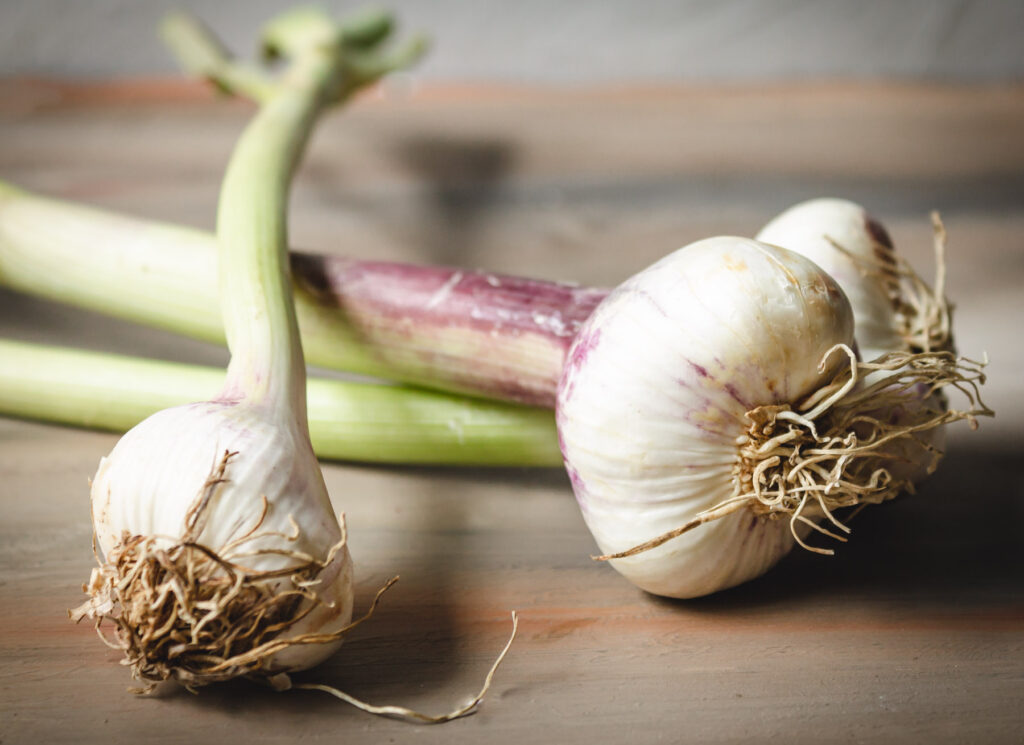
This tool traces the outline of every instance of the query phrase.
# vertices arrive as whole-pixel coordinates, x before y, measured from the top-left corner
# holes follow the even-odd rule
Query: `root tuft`
[[[994,413],[981,401],[979,387],[984,381],[983,363],[955,357],[951,352],[894,352],[868,363],[858,362],[851,348],[839,344],[827,352],[821,365],[840,350],[850,358],[850,364],[794,409],[787,405],[761,406],[747,412],[748,431],[738,439],[739,453],[733,472],[734,495],[712,508],[700,513],[683,526],[623,552],[594,557],[598,560],[620,559],[650,550],[703,524],[744,508],[771,519],[788,514],[795,541],[809,551],[830,555],[834,551],[809,545],[802,536],[801,525],[842,542],[850,529],[833,514],[840,509],[884,502],[904,491],[913,491],[913,483],[908,478],[894,478],[889,467],[909,449],[924,447],[914,435],[962,419],[975,428],[979,417]],[[947,387],[957,388],[969,400],[969,409],[961,411],[924,403]],[[893,414],[913,403],[916,411],[907,423]],[[930,449],[929,471],[935,468],[942,453]],[[863,379],[870,374],[872,383],[864,384]]]
[[[183,535],[170,546],[158,536],[125,535],[94,571],[85,590],[92,597],[70,613],[73,620],[92,618],[103,642],[125,654],[122,664],[131,668],[133,678],[145,684],[137,692],[150,693],[160,681],[175,680],[191,690],[198,686],[242,676],[270,681],[281,673],[268,664],[276,653],[295,645],[331,643],[339,639],[361,620],[333,633],[286,636],[286,632],[317,607],[326,603],[316,592],[320,574],[346,545],[346,533],[322,560],[286,548],[251,549],[252,542],[273,533],[261,529],[269,508],[265,497],[252,528],[217,551],[196,542],[209,514],[209,505],[226,479],[227,466],[235,453],[225,451],[187,513]],[[245,566],[241,560],[269,554],[294,559],[294,565],[273,571],[257,571]],[[104,632],[103,621],[113,623],[113,634]],[[286,543],[298,535],[282,536]]]

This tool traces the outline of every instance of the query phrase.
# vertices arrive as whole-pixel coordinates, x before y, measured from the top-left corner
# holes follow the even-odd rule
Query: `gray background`
[[[722,82],[827,78],[959,81],[1012,81],[1024,78],[1024,3],[1020,0],[675,0],[625,0],[618,2],[588,2],[584,0],[393,0],[381,4],[396,10],[406,29],[423,29],[434,39],[434,50],[416,74],[420,79],[476,82],[575,83],[711,81]],[[163,75],[175,70],[152,32],[156,21],[167,8],[183,6],[195,9],[237,50],[250,50],[260,22],[295,1],[161,0],[0,0],[0,76],[48,76],[82,78]],[[340,12],[360,3],[329,1],[321,3]]]

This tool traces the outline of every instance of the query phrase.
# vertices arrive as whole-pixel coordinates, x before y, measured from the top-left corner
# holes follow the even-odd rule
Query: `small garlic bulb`
[[[594,312],[577,335],[560,382],[556,413],[565,464],[585,520],[603,552],[622,552],[683,525],[740,495],[753,475],[741,456],[751,426],[748,411],[800,401],[830,381],[847,362],[846,356],[827,354],[837,345],[853,344],[853,318],[848,301],[832,278],[800,255],[746,238],[720,237],[700,241],[668,256],[620,285]],[[790,520],[743,507],[662,544],[612,561],[615,568],[638,586],[655,594],[682,598],[700,596],[744,582],[765,572],[793,547]]]
[[[251,672],[266,677],[313,666],[337,650],[342,637],[322,643],[295,643],[304,637],[336,634],[351,621],[353,598],[352,563],[307,436],[284,417],[273,416],[269,409],[243,403],[215,401],[181,406],[159,412],[129,431],[101,462],[91,490],[97,546],[108,562],[94,572],[94,597],[89,604],[120,602],[119,637],[129,645],[128,654],[140,660],[137,676],[149,681],[173,678],[188,685],[199,685]],[[213,609],[198,620],[189,618],[188,605],[205,602]],[[184,645],[177,654],[166,653],[175,643]],[[163,627],[175,615],[181,618],[176,626]],[[184,647],[185,636],[195,637],[191,646]]]
[[[756,236],[757,240],[789,249],[809,258],[836,280],[850,301],[854,316],[856,341],[863,359],[873,359],[888,352],[905,349],[905,345],[898,332],[896,299],[899,291],[899,276],[892,242],[886,229],[861,206],[846,200],[825,198],[806,201],[788,209],[770,221]]]
[[[888,231],[860,205],[844,199],[820,198],[797,204],[771,220],[756,236],[757,240],[784,247],[808,257],[833,277],[850,300],[855,320],[855,336],[862,360],[871,361],[893,352],[953,350],[948,305],[939,286],[937,294],[897,255]],[[913,440],[902,439],[894,445],[889,471],[918,484],[937,467],[946,440],[944,427],[931,427],[915,435]],[[932,393],[926,385],[907,390],[902,401],[893,402],[889,415],[893,420],[905,425],[920,424],[939,416],[949,407],[942,392]],[[942,254],[940,249],[938,256],[941,271]]]

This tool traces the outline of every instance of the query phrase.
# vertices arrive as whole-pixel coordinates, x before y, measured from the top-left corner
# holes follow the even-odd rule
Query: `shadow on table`
[[[479,689],[490,664],[510,630],[503,618],[501,631],[496,637],[490,620],[466,618],[461,609],[466,605],[460,594],[472,592],[472,584],[467,585],[465,556],[473,556],[481,539],[469,526],[473,504],[447,499],[433,500],[433,494],[424,488],[422,507],[415,516],[416,530],[401,534],[401,580],[385,594],[375,614],[350,635],[336,654],[313,669],[291,675],[293,682],[329,685],[370,704],[405,706],[429,715],[442,714],[466,703]],[[265,712],[277,712],[301,722],[302,715],[369,716],[319,691],[278,692],[249,681],[231,681],[201,690],[196,701],[187,701],[189,706],[197,705],[231,716],[257,716],[270,722]],[[508,476],[524,483],[545,482],[551,476],[543,469],[431,469],[423,467],[405,467],[408,471],[444,472],[432,488],[440,498],[454,479],[493,480]],[[355,613],[357,617],[368,608],[379,586],[388,578],[384,574],[360,575],[357,556]],[[171,687],[163,695],[169,698],[187,694]],[[482,654],[483,637],[495,646]],[[445,509],[432,509],[434,502],[443,502]],[[408,557],[416,557],[417,566],[409,566]]]
[[[456,136],[426,132],[409,135],[387,142],[388,157],[403,171],[411,175],[415,189],[413,195],[393,189],[383,194],[362,192],[346,171],[320,165],[313,168],[318,197],[333,208],[356,212],[385,232],[396,245],[411,244],[420,262],[454,266],[473,266],[477,264],[481,233],[492,225],[494,213],[508,208],[509,195],[505,183],[518,157],[516,144],[497,137]]]
[[[858,598],[865,604],[878,603],[882,613],[886,601],[896,598],[919,607],[963,611],[1024,600],[1024,562],[1020,561],[1020,547],[1024,542],[1024,482],[1020,470],[1020,453],[1010,448],[998,449],[988,446],[969,449],[960,445],[947,455],[939,469],[917,492],[886,504],[867,508],[850,523],[853,532],[848,543],[836,545],[836,556],[821,556],[796,549],[773,570],[757,580],[705,598],[681,601],[653,597],[655,603],[685,606],[688,611],[712,614],[725,614],[832,598]]]
[[[425,221],[421,251],[433,263],[461,266],[474,263],[478,234],[492,211],[500,207],[504,198],[501,186],[516,158],[513,144],[497,139],[479,139],[424,135],[398,143],[396,158],[412,171],[426,187],[433,220]]]

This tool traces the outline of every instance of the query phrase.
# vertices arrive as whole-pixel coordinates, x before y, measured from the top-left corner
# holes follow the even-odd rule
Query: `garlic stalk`
[[[490,466],[562,466],[552,411],[421,389],[315,378],[307,382],[307,406],[313,451],[321,458],[378,463]],[[161,409],[210,398],[224,385],[223,369],[0,339],[0,414],[122,433]]]
[[[297,314],[307,361],[312,365],[529,405],[552,407],[563,360],[577,329],[608,291],[480,271],[350,259],[343,256],[293,252],[290,260]],[[224,343],[216,277],[216,244],[213,236],[202,231],[130,217],[35,195],[0,181],[0,285],[212,342]]]
[[[162,410],[129,431],[101,463],[92,484],[93,519],[100,563],[87,587],[91,597],[74,615],[112,621],[116,629],[112,644],[124,650],[134,676],[151,685],[168,678],[193,687],[243,675],[267,680],[277,687],[289,687],[288,672],[310,668],[335,651],[352,623],[352,568],[342,523],[335,516],[308,436],[304,365],[287,272],[285,219],[288,185],[317,115],[347,90],[345,30],[315,11],[286,13],[267,26],[264,43],[291,62],[239,139],[224,178],[217,220],[222,310],[231,359],[222,391],[210,401]],[[189,20],[173,22],[189,34]]]
[[[908,485],[886,469],[888,449],[918,431],[989,412],[984,407],[939,413],[927,421],[905,425],[871,415],[900,400],[907,388],[957,385],[974,404],[982,375],[977,365],[956,361],[950,353],[896,354],[872,363],[859,363],[855,354],[854,319],[850,304],[834,279],[800,254],[749,239],[722,237],[697,242],[666,257],[616,288],[588,319],[574,341],[559,386],[556,419],[567,469],[587,526],[614,567],[641,588],[663,596],[694,597],[730,587],[762,574],[798,543],[819,553],[832,553],[807,542],[810,530],[841,539],[848,529],[833,513],[840,508],[889,500]],[[873,381],[863,380],[868,373],[882,373]]]

